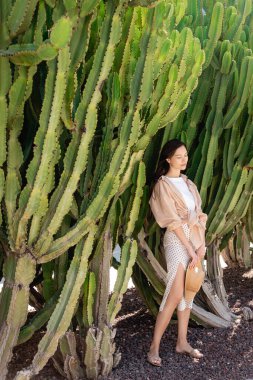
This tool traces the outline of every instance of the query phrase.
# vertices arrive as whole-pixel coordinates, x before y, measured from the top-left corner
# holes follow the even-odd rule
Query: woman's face
[[[177,148],[173,156],[169,158],[167,158],[168,163],[169,163],[171,168],[179,170],[185,170],[187,165],[188,159],[188,155],[185,146],[180,146],[182,147]]]

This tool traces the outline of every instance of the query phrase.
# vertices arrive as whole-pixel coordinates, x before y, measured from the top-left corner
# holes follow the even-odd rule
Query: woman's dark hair
[[[158,180],[160,176],[165,175],[168,171],[170,166],[167,160],[165,159],[171,158],[174,154],[177,149],[182,146],[186,146],[183,142],[177,139],[174,139],[170,140],[163,146],[158,163],[157,168],[155,172],[154,177],[155,182]]]

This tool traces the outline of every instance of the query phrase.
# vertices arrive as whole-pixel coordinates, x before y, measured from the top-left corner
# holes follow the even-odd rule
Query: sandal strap
[[[147,355],[149,360],[153,362],[157,362],[159,363],[161,362],[161,358],[159,356],[148,353]]]

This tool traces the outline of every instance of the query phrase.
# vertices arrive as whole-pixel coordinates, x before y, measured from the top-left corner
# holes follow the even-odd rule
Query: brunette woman
[[[192,347],[187,340],[187,332],[190,313],[192,306],[193,300],[187,302],[184,296],[184,288],[185,274],[188,264],[192,268],[194,268],[198,260],[204,257],[205,253],[205,228],[207,216],[201,209],[201,199],[196,185],[183,174],[180,172],[185,170],[187,166],[188,158],[187,150],[185,144],[177,139],[167,141],[162,150],[155,175],[155,183],[151,197],[149,202],[155,218],[160,227],[166,228],[163,243],[167,267],[166,289],[161,303],[155,326],[153,337],[147,359],[150,363],[156,366],[161,366],[161,359],[159,356],[159,348],[161,339],[170,321],[174,311],[177,307],[178,327],[178,334],[176,347],[175,349],[177,353],[183,353],[195,358],[201,358],[203,355],[200,351]]]

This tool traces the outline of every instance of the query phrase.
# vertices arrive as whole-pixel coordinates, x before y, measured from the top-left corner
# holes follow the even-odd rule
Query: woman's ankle
[[[152,342],[150,346],[150,351],[155,352],[157,352],[158,354],[159,350],[159,345],[158,345],[153,342]]]
[[[188,339],[178,339],[176,345],[178,347],[184,347],[188,345],[189,344],[187,340]]]

